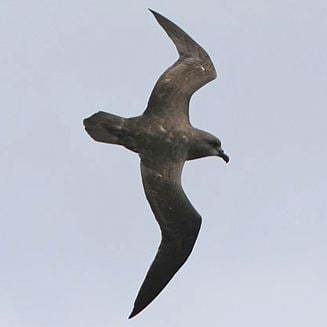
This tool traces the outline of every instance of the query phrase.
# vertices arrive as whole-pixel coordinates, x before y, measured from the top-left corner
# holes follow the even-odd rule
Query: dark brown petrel
[[[191,204],[184,192],[181,185],[181,175],[185,161],[210,156],[219,156],[227,163],[229,159],[222,149],[220,139],[204,131],[195,128],[190,124],[189,115],[189,105],[192,94],[207,83],[215,79],[217,75],[213,64],[206,51],[181,29],[172,22],[160,14],[150,10],[175,45],[179,54],[179,59],[161,75],[153,90],[144,113],[140,116],[129,118],[124,118],[104,112],[99,112],[84,120],[84,125],[87,132],[95,141],[121,145],[139,154],[141,161],[141,173],[145,194],[161,230],[162,238],[157,254],[138,293],[130,318],[135,316],[152,302],[168,283],[188,258],[197,238],[201,223],[201,217]]]

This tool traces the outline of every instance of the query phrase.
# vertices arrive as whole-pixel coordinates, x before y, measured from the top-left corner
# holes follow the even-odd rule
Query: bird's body
[[[130,317],[134,316],[146,307],[157,296],[187,259],[193,249],[201,224],[201,218],[186,196],[181,185],[181,175],[185,161],[210,156],[220,156],[228,163],[229,157],[223,152],[219,139],[211,134],[193,127],[189,120],[189,104],[192,94],[198,89],[210,81],[216,78],[216,71],[208,55],[201,47],[176,25],[161,15],[152,11],[159,23],[165,30],[176,46],[180,56],[177,62],[166,70],[156,83],[145,111],[141,116],[130,118],[124,118],[104,112],[99,112],[84,120],[85,129],[95,141],[121,145],[139,154],[141,161],[141,172],[145,193],[162,233],[162,240],[157,254],[148,272],[139,292]]]
[[[119,116],[119,124],[117,124],[116,116],[103,112],[99,112],[86,119],[84,122],[86,130],[91,134],[94,139],[101,142],[117,144],[121,145],[134,152],[139,153],[140,157],[165,157],[171,160],[174,158],[178,161],[182,160],[186,161],[203,157],[210,155],[206,142],[219,142],[216,137],[204,131],[192,127],[189,122],[173,118],[167,119],[151,115],[144,115],[126,119]],[[216,155],[216,153],[212,153],[211,155]]]

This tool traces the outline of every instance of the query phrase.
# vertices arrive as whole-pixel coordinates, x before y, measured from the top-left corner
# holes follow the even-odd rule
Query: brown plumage
[[[201,217],[194,208],[183,191],[181,184],[181,175],[185,161],[210,156],[219,156],[228,163],[229,159],[222,149],[220,139],[204,131],[192,127],[189,120],[189,104],[192,94],[207,83],[216,78],[216,73],[213,63],[204,49],[176,25],[163,16],[151,10],[157,20],[174,43],[179,53],[179,59],[161,75],[152,92],[147,106],[142,116],[127,119],[104,112],[99,112],[84,120],[85,130],[95,141],[121,145],[139,154],[141,161],[141,173],[145,194],[161,230],[162,238],[157,254],[148,272],[136,298],[130,318],[136,315],[152,302],[186,261],[192,250],[200,229]]]

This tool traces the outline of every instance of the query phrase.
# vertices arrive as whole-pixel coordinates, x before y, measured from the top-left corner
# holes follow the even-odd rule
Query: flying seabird
[[[158,251],[141,287],[136,298],[130,318],[135,316],[152,302],[168,283],[185,262],[191,253],[198,235],[201,224],[201,217],[189,201],[182,188],[181,181],[182,171],[185,161],[210,156],[219,156],[227,163],[229,158],[222,149],[220,140],[212,134],[193,127],[190,123],[189,116],[189,105],[191,97],[195,91],[216,78],[216,70],[207,52],[178,26],[160,14],[150,9],[158,22],[168,35],[175,45],[179,54],[178,60],[161,75],[155,85],[145,110],[141,116],[125,118],[101,111],[83,120],[86,131],[95,141],[121,145],[139,154],[141,161],[141,173],[145,194],[161,230],[162,239]]]

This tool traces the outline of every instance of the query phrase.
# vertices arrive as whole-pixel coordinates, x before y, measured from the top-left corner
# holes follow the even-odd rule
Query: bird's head
[[[227,164],[229,161],[229,156],[226,154],[225,153],[221,146],[221,141],[216,137],[212,135],[209,135],[211,136],[207,138],[207,145],[209,149],[209,152],[211,156],[216,156],[221,157]]]

